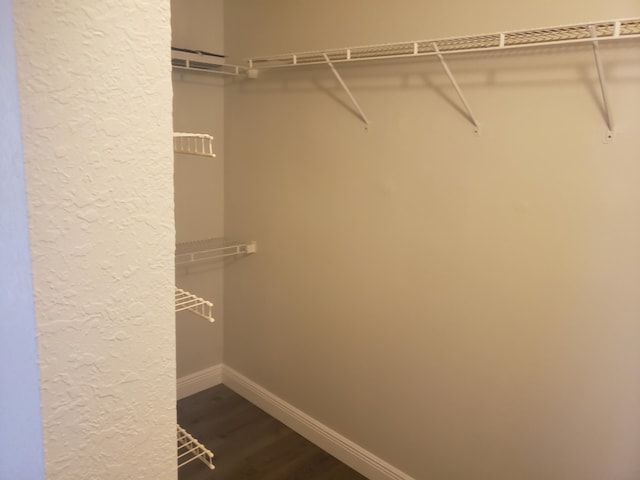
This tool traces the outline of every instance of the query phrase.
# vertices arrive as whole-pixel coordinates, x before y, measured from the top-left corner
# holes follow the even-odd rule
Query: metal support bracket
[[[443,56],[440,52],[437,43],[433,42],[432,45],[450,81],[457,93],[461,101],[467,112],[468,118],[472,123],[474,127],[474,132],[479,135],[480,128],[479,124],[464,96],[459,86],[445,61]]]
[[[605,119],[607,126],[607,132],[605,142],[611,141],[613,138],[613,133],[614,127],[610,107],[606,85],[606,81],[604,76],[604,72],[599,53],[599,45],[597,40],[593,40],[592,45],[600,84],[603,103],[603,107],[605,115]],[[597,32],[595,26],[590,25],[589,30],[591,37],[595,39],[597,38]],[[620,22],[616,22],[615,32],[619,34],[620,28]]]
[[[323,53],[323,55],[327,64],[331,69],[334,75],[342,87],[345,91],[352,103],[356,109],[360,117],[364,122],[367,129],[369,125],[369,121],[352,94],[333,64],[326,53]]]

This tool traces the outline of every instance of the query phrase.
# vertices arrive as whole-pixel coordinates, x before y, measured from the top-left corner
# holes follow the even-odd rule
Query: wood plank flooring
[[[215,470],[211,471],[204,464],[197,460],[179,469],[179,480],[366,480],[366,478],[314,445],[225,386],[220,385],[178,401],[178,423],[214,453]]]

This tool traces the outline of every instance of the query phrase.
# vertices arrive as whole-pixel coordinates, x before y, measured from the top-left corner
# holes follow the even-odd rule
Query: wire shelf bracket
[[[369,121],[367,117],[361,108],[349,89],[339,73],[331,61],[326,53],[322,53],[327,64],[330,68],[332,72],[344,90],[359,114],[360,117],[364,122],[367,129],[369,125]]]
[[[195,438],[185,430],[178,424],[177,427],[177,440],[178,468],[179,468],[195,460],[201,460],[211,471],[215,468],[213,461],[214,454],[203,445]]]
[[[247,243],[222,239],[208,239],[192,242],[180,243],[176,245],[175,266],[184,267],[203,262],[241,255],[249,255],[257,252],[257,245],[255,241]]]
[[[211,322],[214,322],[213,314],[213,303],[181,289],[176,287],[175,290],[175,313],[187,310],[194,314]]]
[[[215,158],[216,156],[213,152],[213,137],[207,134],[174,132],[173,136],[174,148],[174,153],[178,153],[182,154],[208,157]]]
[[[480,129],[479,124],[464,96],[459,86],[447,64],[436,42],[433,42],[433,48],[436,53],[438,58],[450,81],[457,93],[463,105],[467,112],[467,114],[474,127],[474,132],[478,135]]]
[[[599,53],[598,35],[595,26],[591,25],[590,24],[589,29],[590,34],[593,39],[592,44],[595,62],[599,80],[601,91],[603,106],[607,128],[606,141],[611,141],[613,138],[613,131],[614,127],[610,107],[610,103],[608,97],[608,91],[606,87],[606,82],[603,68]],[[616,21],[614,29],[616,35],[620,35],[621,21]]]

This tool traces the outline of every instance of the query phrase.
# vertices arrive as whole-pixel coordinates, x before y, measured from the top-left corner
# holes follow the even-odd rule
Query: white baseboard
[[[371,480],[414,480],[414,479],[381,459],[273,394],[225,364],[222,369],[222,382],[227,386],[295,431],[366,477]]]
[[[181,377],[177,380],[177,398],[178,400],[215,386],[222,383],[222,373],[223,369],[222,364],[218,364],[188,375]]]

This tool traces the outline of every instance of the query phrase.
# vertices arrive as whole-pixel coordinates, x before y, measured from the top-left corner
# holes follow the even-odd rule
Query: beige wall
[[[366,132],[326,67],[266,72],[256,81],[233,84],[225,92],[225,229],[228,236],[257,239],[261,253],[225,270],[225,363],[415,478],[446,480],[634,480],[640,477],[640,291],[640,193],[639,189],[640,51],[637,43],[603,48],[617,137],[608,145],[590,48],[451,58],[450,64],[483,128],[476,137],[436,59],[338,67],[373,124]],[[252,55],[498,31],[640,15],[636,0],[572,2],[439,2],[436,6],[415,0],[371,2],[234,0],[225,4],[225,47],[237,59]]]
[[[224,236],[223,214],[224,184],[224,129],[223,114],[224,110],[223,79],[209,74],[174,69],[173,77],[174,131],[206,133],[214,136],[215,159],[177,155],[175,162],[175,217],[177,242],[187,242]],[[176,326],[177,344],[177,376],[182,377],[222,362],[223,306],[222,263],[215,262],[188,269],[178,268],[176,272],[176,283],[180,287],[214,302],[214,315],[216,322],[211,324],[187,312],[178,315]],[[177,47],[223,54],[223,0],[172,0],[172,44]]]
[[[127,2],[112,0],[78,6],[79,2],[14,2],[17,63],[38,350],[46,478],[53,480],[80,479],[176,479],[176,409],[174,282],[173,161],[171,137],[170,20],[169,1]],[[0,472],[2,478],[39,478],[28,467],[19,475]],[[38,438],[34,438],[33,456],[37,456]]]

